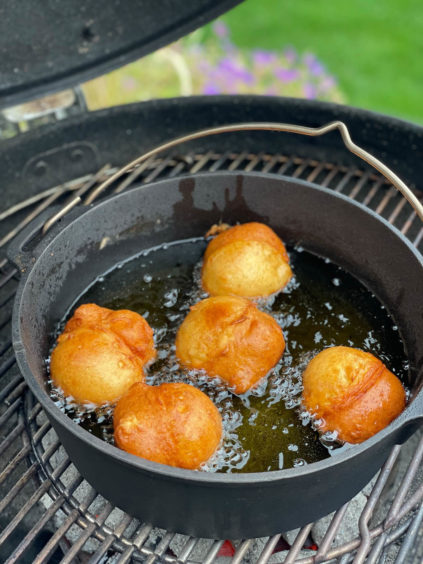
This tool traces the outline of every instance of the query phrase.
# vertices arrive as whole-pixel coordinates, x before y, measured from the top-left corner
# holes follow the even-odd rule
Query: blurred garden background
[[[355,0],[331,2],[322,0],[247,0],[219,19],[176,43],[123,68],[87,83],[84,87],[90,109],[94,109],[158,97],[199,94],[242,93],[306,97],[338,102],[370,109],[423,124],[423,5],[421,0]]]

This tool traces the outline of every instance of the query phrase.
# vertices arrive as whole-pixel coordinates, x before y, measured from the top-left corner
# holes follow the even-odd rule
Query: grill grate
[[[395,447],[377,477],[355,498],[332,515],[296,531],[267,538],[228,542],[191,538],[160,530],[131,518],[102,498],[83,480],[69,460],[39,405],[27,388],[16,366],[10,339],[10,322],[13,299],[17,284],[17,271],[5,256],[4,247],[29,221],[54,204],[73,206],[78,195],[83,202],[95,195],[96,187],[117,170],[107,165],[97,173],[51,189],[0,214],[0,248],[4,248],[0,260],[0,535],[0,554],[4,562],[84,562],[97,563],[154,562],[203,563],[278,562],[312,564],[337,559],[341,564],[369,562],[405,562],[423,521],[423,476],[420,468],[423,455],[423,438],[418,433],[402,447]],[[119,193],[136,185],[191,172],[229,170],[252,171],[286,175],[314,182],[344,194],[370,207],[400,229],[423,252],[423,229],[411,206],[379,175],[365,170],[338,166],[328,163],[282,155],[209,152],[150,159],[108,188],[107,194]]]

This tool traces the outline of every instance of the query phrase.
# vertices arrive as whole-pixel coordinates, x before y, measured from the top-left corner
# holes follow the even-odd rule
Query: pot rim
[[[151,473],[156,476],[209,486],[244,486],[248,484],[264,486],[285,479],[311,476],[329,467],[334,467],[354,459],[404,428],[416,420],[423,422],[423,413],[416,404],[423,404],[423,384],[416,392],[401,414],[386,427],[362,443],[350,446],[342,452],[328,458],[299,467],[265,472],[243,473],[236,474],[204,472],[165,465],[130,454],[96,437],[75,423],[56,406],[47,393],[39,384],[30,369],[26,359],[26,352],[21,337],[19,313],[22,296],[26,286],[26,281],[32,270],[60,234],[65,232],[67,227],[95,209],[107,205],[110,201],[125,198],[128,194],[161,184],[173,183],[187,177],[234,176],[260,177],[277,179],[307,186],[349,203],[365,212],[381,223],[398,237],[408,248],[423,268],[423,256],[413,244],[394,226],[374,211],[349,197],[332,190],[310,182],[281,175],[255,172],[225,171],[218,171],[211,173],[201,173],[193,175],[186,175],[172,179],[165,179],[134,188],[130,191],[108,197],[84,210],[75,217],[57,233],[52,234],[40,243],[34,251],[40,250],[36,255],[36,261],[23,273],[16,292],[13,310],[12,333],[12,340],[18,366],[29,387],[49,416],[79,439],[99,452],[115,459],[123,465],[130,465],[140,472]]]

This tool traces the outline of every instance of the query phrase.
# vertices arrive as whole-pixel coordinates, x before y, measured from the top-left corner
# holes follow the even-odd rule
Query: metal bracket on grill
[[[414,194],[394,172],[378,159],[354,143],[351,138],[347,127],[342,121],[335,121],[323,126],[316,128],[290,124],[276,123],[243,123],[221,126],[191,133],[165,143],[149,151],[126,165],[92,191],[86,199],[85,204],[90,204],[104,190],[128,171],[135,169],[143,162],[161,152],[172,148],[182,143],[218,134],[245,131],[271,131],[292,133],[315,137],[323,135],[334,130],[339,130],[343,141],[348,150],[372,166],[379,172],[407,199],[423,223],[423,206]]]

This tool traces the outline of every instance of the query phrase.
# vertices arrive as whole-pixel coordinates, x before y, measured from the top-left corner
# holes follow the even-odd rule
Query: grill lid
[[[210,21],[241,2],[243,0],[197,0],[191,3],[184,0],[111,0],[100,4],[97,0],[70,2],[66,0],[47,0],[41,3],[35,3],[31,0],[23,0],[19,2],[1,3],[0,8],[1,31],[0,36],[0,57],[2,61],[0,88],[0,108],[18,104],[77,84],[117,68],[168,44]]]

